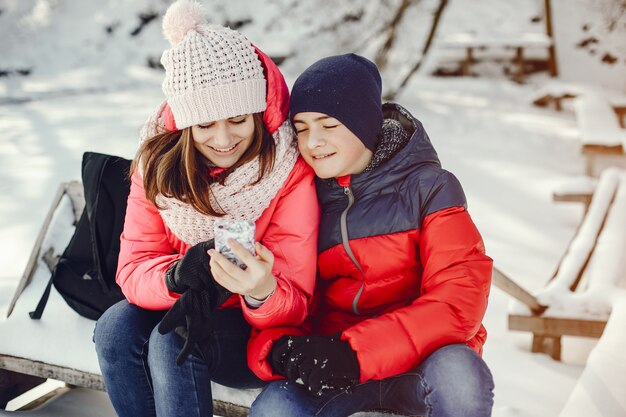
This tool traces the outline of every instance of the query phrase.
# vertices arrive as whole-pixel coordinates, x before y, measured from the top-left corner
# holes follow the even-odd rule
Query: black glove
[[[282,336],[281,338],[275,341],[268,357],[269,362],[274,373],[287,377],[287,365],[290,359],[291,354],[294,349],[301,346],[306,342],[307,338],[298,336]]]
[[[208,269],[208,259],[207,262],[207,272],[202,289],[188,288],[164,316],[158,328],[159,333],[164,334],[174,331],[185,340],[184,344],[175,362],[180,366],[185,360],[194,346],[199,346],[201,349],[202,342],[210,336],[212,328],[212,313],[228,299],[233,294],[214,280]]]
[[[340,333],[332,336],[299,336],[305,341],[292,349],[288,359],[285,363],[286,376],[289,380],[303,383],[313,394],[320,395],[332,391],[346,391],[351,389],[359,382],[360,370],[357,355],[352,349],[348,342],[340,340]]]
[[[197,290],[207,288],[207,281],[213,279],[211,274],[209,265],[210,257],[207,253],[208,250],[214,248],[214,239],[207,241],[201,242],[189,248],[183,257],[178,261],[172,264],[166,272],[165,277],[165,282],[168,289],[173,292],[181,294],[190,288]]]
[[[211,309],[211,302],[208,290],[188,290],[179,298],[165,315],[161,321],[158,328],[159,333],[166,334],[174,330],[185,340],[184,344],[176,360],[177,365],[181,366],[196,343],[209,336],[211,331],[211,324],[209,312]]]

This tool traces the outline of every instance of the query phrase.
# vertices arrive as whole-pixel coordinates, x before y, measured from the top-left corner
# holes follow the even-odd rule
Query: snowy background
[[[422,52],[440,2],[436,0],[256,1],[204,0],[210,21],[240,29],[253,43],[279,61],[289,85],[302,70],[322,56],[353,51],[380,62],[386,92],[394,91],[417,63],[421,67],[395,98],[422,120],[446,168],[458,176],[466,191],[470,210],[496,266],[532,292],[541,289],[551,275],[583,215],[582,206],[552,203],[551,192],[566,180],[584,172],[576,121],[571,110],[557,112],[532,106],[533,94],[551,80],[545,71],[532,74],[524,85],[510,81],[512,51],[480,51],[480,55],[500,58],[473,66],[474,77],[434,77],[433,73],[454,67],[464,52],[439,48],[438,39],[460,30],[496,37],[524,32],[545,32],[544,0],[450,0],[443,11],[432,46],[424,57]],[[169,0],[0,0],[0,174],[0,325],[18,333],[28,305],[4,324],[4,312],[22,273],[43,219],[59,182],[79,178],[82,152],[95,151],[133,158],[139,126],[162,99],[159,58],[167,43],[160,33],[160,20]],[[489,333],[484,356],[496,379],[494,416],[556,417],[568,403],[596,341],[564,337],[563,362],[555,362],[546,355],[530,353],[530,334],[507,331],[507,313],[510,297],[494,287],[484,323]],[[626,95],[626,5],[623,0],[553,0],[553,19],[560,81],[590,85],[612,96]],[[618,375],[613,390],[626,399],[626,383]],[[49,356],[63,356],[62,347],[45,346]],[[45,340],[23,346],[25,351],[40,349]],[[407,6],[393,27],[389,29],[400,7]],[[545,50],[535,50],[528,55],[545,58]],[[84,400],[92,404],[102,404],[90,394]],[[77,361],[94,355],[76,352]],[[77,325],[88,326],[93,323],[79,320]],[[0,346],[8,337],[0,333]]]

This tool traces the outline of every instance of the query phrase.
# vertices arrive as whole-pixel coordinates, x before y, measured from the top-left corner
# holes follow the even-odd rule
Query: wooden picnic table
[[[468,32],[452,33],[444,37],[439,41],[439,45],[444,48],[453,49],[465,49],[466,52],[465,57],[461,64],[463,75],[469,75],[471,65],[476,61],[474,55],[475,50],[480,49],[514,49],[517,68],[515,77],[517,82],[523,82],[525,75],[525,65],[524,50],[530,48],[541,48],[549,49],[553,44],[552,39],[546,35],[541,33],[525,33],[513,35],[492,36],[478,35]]]

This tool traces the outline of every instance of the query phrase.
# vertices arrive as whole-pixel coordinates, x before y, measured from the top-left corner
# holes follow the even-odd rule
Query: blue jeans
[[[204,362],[197,353],[193,352],[181,366],[177,366],[175,361],[184,340],[172,332],[162,336],[156,328],[165,312],[144,310],[123,300],[108,309],[97,322],[94,334],[96,350],[106,389],[118,416],[146,417],[163,416],[171,417],[182,416],[213,416],[211,381],[234,388],[258,388],[265,384],[250,371],[247,365],[246,350],[251,328],[244,318],[241,310],[232,308],[213,312],[213,334],[210,340],[212,356]]]
[[[321,416],[330,417],[349,416],[360,411],[385,410],[407,415],[446,417],[456,416],[467,417],[490,416],[493,404],[493,391],[494,385],[491,373],[483,360],[472,350],[464,344],[455,344],[442,347],[429,356],[415,370],[379,381],[369,381],[359,385],[350,393],[326,394],[320,397],[311,394],[301,386],[288,381],[274,381],[267,386],[253,403],[250,412],[250,417],[298,416]]]

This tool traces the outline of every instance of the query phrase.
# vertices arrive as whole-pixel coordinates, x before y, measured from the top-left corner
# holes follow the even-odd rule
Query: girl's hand
[[[225,257],[214,249],[210,249],[207,253],[211,256],[210,265],[211,271],[214,278],[219,284],[233,293],[249,296],[258,300],[264,300],[275,290],[277,283],[276,278],[272,275],[272,270],[274,262],[274,257],[273,253],[259,242],[255,243],[255,250],[258,256],[253,255],[234,239],[230,238],[227,242],[228,245],[241,261],[247,265],[247,269],[244,270],[233,264]]]

